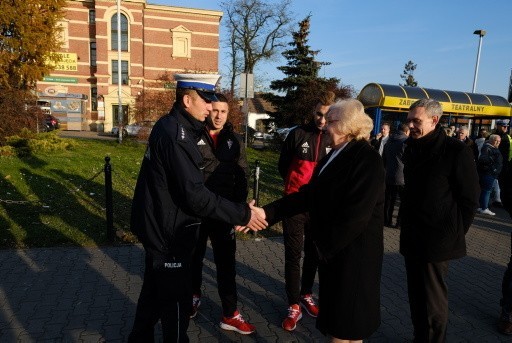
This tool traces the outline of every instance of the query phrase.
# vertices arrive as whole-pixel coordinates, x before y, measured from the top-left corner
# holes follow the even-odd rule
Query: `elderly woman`
[[[299,192],[288,195],[263,207],[268,222],[273,223],[298,213],[310,211],[312,237],[320,256],[319,275],[319,315],[317,319],[317,328],[329,338],[330,342],[348,342],[361,341],[372,334],[380,326],[380,283],[383,252],[383,213],[385,174],[380,154],[367,143],[373,126],[371,118],[365,114],[363,105],[356,99],[340,100],[332,105],[327,114],[327,130],[333,141],[331,152],[319,163],[309,184],[302,187]]]

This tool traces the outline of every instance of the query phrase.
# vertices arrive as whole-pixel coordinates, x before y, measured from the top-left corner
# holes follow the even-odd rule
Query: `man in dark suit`
[[[386,183],[384,211],[384,222],[387,227],[400,227],[401,216],[401,212],[399,209],[395,226],[392,222],[392,218],[395,204],[398,196],[402,202],[404,184],[403,163],[402,158],[405,147],[404,143],[408,137],[409,131],[407,124],[402,124],[397,132],[391,136],[390,140],[386,145],[382,156],[386,172]]]
[[[445,342],[448,317],[448,303],[446,279],[449,260],[464,257],[466,253],[465,236],[473,220],[478,204],[479,191],[477,170],[471,149],[458,140],[447,136],[439,124],[443,112],[440,103],[432,99],[421,99],[411,105],[407,118],[410,132],[403,158],[404,166],[405,189],[402,205],[402,225],[400,239],[400,253],[404,256],[411,316],[414,329],[414,342]]]
[[[381,129],[378,135],[371,141],[371,145],[378,151],[381,156],[383,155],[383,150],[389,139],[390,131],[390,126],[388,123],[384,123],[381,125]]]

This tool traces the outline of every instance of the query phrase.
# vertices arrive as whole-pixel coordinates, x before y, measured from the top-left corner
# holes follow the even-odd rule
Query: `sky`
[[[398,84],[404,81],[399,77],[409,59],[418,65],[414,75],[419,87],[468,92],[472,90],[480,36],[473,34],[474,30],[484,30],[488,33],[483,37],[477,78],[476,93],[498,95],[507,98],[512,65],[512,0],[491,0],[487,1],[465,0],[432,0],[428,1],[408,0],[321,0],[293,0],[290,9],[295,20],[292,27],[293,32],[298,29],[298,22],[311,13],[309,44],[312,50],[320,50],[316,61],[332,62],[321,69],[320,76],[340,78],[342,84],[353,86],[357,94],[367,83]],[[282,73],[275,68],[287,62],[280,54],[274,62],[260,62],[256,67],[254,73],[261,89],[265,89],[271,80],[284,78]],[[149,3],[202,9],[221,10],[218,0],[148,0]],[[226,49],[222,45],[225,31],[221,28],[221,42],[220,61],[225,60]],[[219,71],[228,80],[228,67],[220,62]],[[292,41],[290,36],[286,43]]]

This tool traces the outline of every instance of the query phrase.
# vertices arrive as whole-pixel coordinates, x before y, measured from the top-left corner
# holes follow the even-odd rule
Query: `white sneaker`
[[[480,213],[482,214],[486,214],[492,216],[496,215],[495,214],[495,213],[491,211],[487,208],[487,209],[481,211]]]

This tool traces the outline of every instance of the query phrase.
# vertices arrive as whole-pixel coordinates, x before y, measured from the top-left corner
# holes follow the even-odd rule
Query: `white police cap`
[[[175,74],[174,77],[177,82],[176,88],[190,89],[194,89],[203,98],[208,101],[219,101],[215,95],[215,87],[221,75],[213,74]]]

